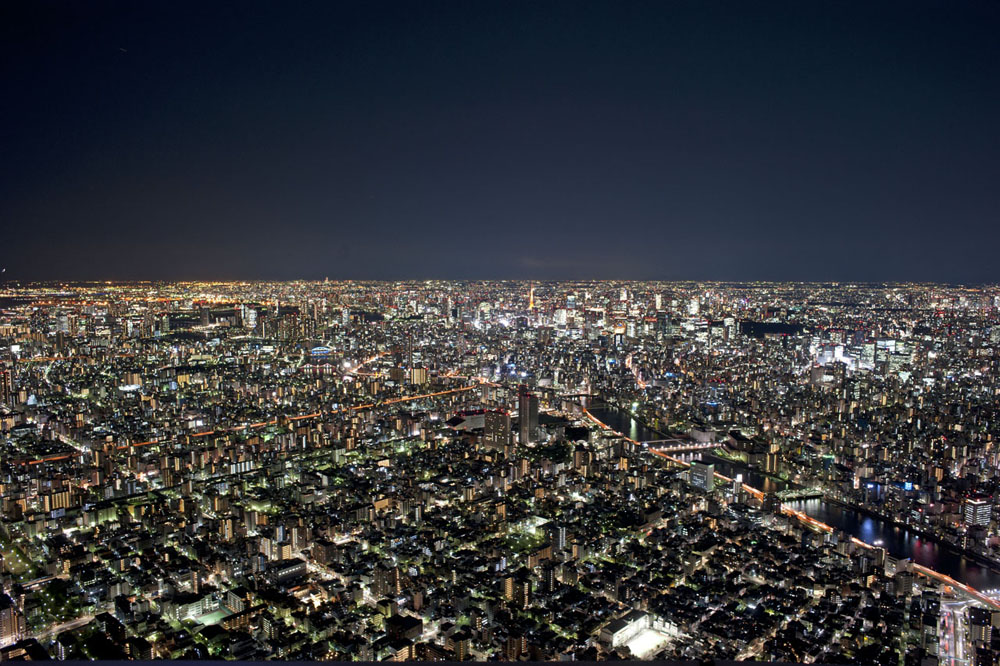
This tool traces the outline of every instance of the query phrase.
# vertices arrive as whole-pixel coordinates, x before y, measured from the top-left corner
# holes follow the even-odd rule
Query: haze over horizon
[[[764,3],[688,2],[577,3],[483,3],[437,2],[242,3],[235,7],[198,3],[7,3],[0,12],[3,105],[0,216],[4,221],[3,280],[172,279],[551,279],[893,281],[995,284],[1000,205],[1000,4],[993,2]]]

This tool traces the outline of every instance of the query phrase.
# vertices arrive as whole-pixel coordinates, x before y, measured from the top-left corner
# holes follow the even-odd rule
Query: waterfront
[[[625,411],[609,404],[603,406],[590,408],[589,412],[597,419],[615,431],[623,434],[630,438],[640,442],[664,439],[665,435],[644,425]]]
[[[947,545],[837,503],[819,499],[812,499],[785,503],[790,507],[870,544],[883,546],[891,556],[902,559],[906,558],[957,580],[979,590],[1000,589],[1000,572],[978,564]],[[623,410],[608,405],[590,410],[593,416],[612,428],[638,441],[661,440],[665,435],[645,426]],[[730,477],[743,473],[744,482],[765,492],[784,490],[788,484],[741,465],[707,453],[697,457],[714,464],[717,472]]]
[[[625,411],[610,405],[589,409],[594,417],[613,429],[639,442],[660,440],[666,438],[665,434],[647,427]],[[732,479],[738,474],[742,474],[744,482],[765,492],[774,492],[786,489],[788,484],[778,479],[761,473],[748,466],[733,462],[712,454],[700,453],[692,457],[714,465],[717,472]]]
[[[910,558],[915,562],[946,575],[979,590],[1000,589],[1000,572],[983,566],[964,556],[959,552],[935,540],[914,533],[906,529],[840,504],[818,499],[812,499],[785,503],[790,507],[851,535],[867,543],[882,545],[891,556],[899,558]]]
[[[788,483],[774,477],[762,473],[745,464],[733,462],[712,454],[701,454],[698,458],[707,463],[713,464],[716,472],[734,479],[738,473],[742,475],[743,482],[766,493],[783,491],[789,487]]]

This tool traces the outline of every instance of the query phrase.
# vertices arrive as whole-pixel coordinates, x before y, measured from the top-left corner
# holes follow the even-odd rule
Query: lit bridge
[[[715,443],[701,443],[688,440],[687,441],[674,438],[675,439],[666,439],[645,441],[641,443],[655,450],[666,453],[673,453],[690,452],[711,449],[721,446]]]
[[[822,489],[815,487],[810,488],[790,489],[776,492],[776,496],[782,501],[821,498],[824,496]]]

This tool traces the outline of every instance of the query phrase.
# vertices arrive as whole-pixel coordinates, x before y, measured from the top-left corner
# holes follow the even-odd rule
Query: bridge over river
[[[676,438],[664,439],[641,441],[639,442],[664,453],[675,453],[690,452],[713,449],[718,447],[718,443],[702,443],[690,440],[684,440]]]
[[[821,498],[825,495],[820,488],[801,488],[799,489],[787,489],[776,493],[777,497],[784,502],[789,501]]]

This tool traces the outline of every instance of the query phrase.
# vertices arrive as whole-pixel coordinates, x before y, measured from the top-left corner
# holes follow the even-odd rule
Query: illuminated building
[[[988,500],[981,498],[966,498],[963,502],[963,515],[965,524],[969,526],[980,526],[985,527],[989,525],[992,514],[992,506]]]
[[[12,372],[8,369],[2,369],[0,372],[0,404],[5,405],[11,405],[14,399],[14,395],[12,377]]]
[[[689,471],[691,484],[698,488],[709,492],[713,490],[714,486],[714,464],[706,464],[699,462],[693,462]]]
[[[502,448],[510,443],[510,417],[508,413],[504,411],[487,411],[484,416],[484,436],[483,441],[486,446],[494,448]]]
[[[24,637],[26,630],[24,615],[8,595],[4,594],[0,596],[0,646],[5,646],[15,643]]]
[[[520,387],[518,396],[519,414],[519,441],[522,445],[535,441],[538,425],[538,400],[537,396],[530,392],[524,387]]]

